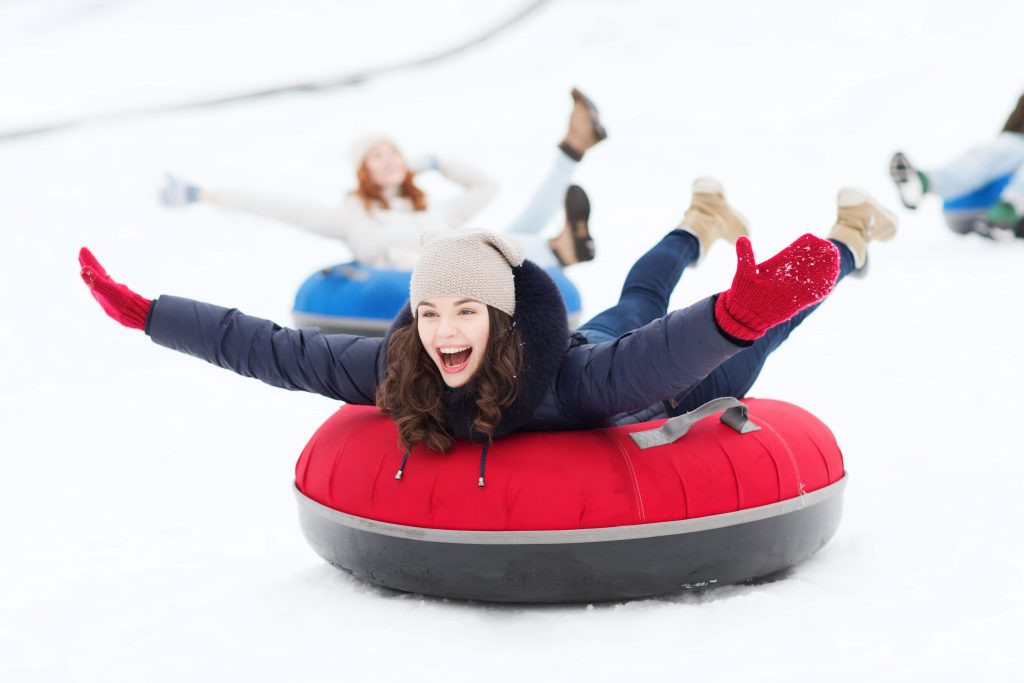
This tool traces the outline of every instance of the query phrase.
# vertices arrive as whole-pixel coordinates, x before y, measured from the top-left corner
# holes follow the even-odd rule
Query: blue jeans
[[[617,304],[594,317],[576,330],[591,343],[611,341],[630,331],[641,327],[667,314],[670,297],[686,267],[698,261],[700,247],[697,238],[691,233],[676,229],[668,234],[637,261],[627,275]]]
[[[692,234],[675,229],[637,261],[627,276],[618,304],[591,319],[577,330],[591,343],[609,341],[667,314],[669,298],[684,269],[696,261],[699,254],[699,244]],[[665,405],[670,415],[678,415],[694,409],[713,399],[725,396],[741,398],[750,390],[769,356],[821,303],[805,309],[789,320],[771,328],[764,335],[720,365],[703,380]],[[854,255],[844,243],[833,240],[840,253],[839,281],[855,269]]]

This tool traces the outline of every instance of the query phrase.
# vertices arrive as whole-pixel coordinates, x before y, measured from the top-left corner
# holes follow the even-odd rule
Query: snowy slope
[[[771,359],[753,393],[799,403],[829,423],[844,450],[850,475],[843,526],[822,552],[781,581],[624,604],[541,608],[469,605],[380,591],[333,570],[308,549],[298,530],[290,487],[294,461],[309,435],[337,406],[323,398],[274,390],[169,352],[105,318],[78,279],[76,250],[87,243],[115,277],[150,297],[165,292],[221,303],[287,323],[294,289],[310,271],[347,257],[344,246],[303,232],[202,207],[167,212],[153,198],[162,171],[173,170],[202,183],[263,187],[332,202],[351,184],[346,142],[366,129],[390,131],[412,152],[452,154],[474,161],[498,177],[503,191],[477,223],[497,227],[512,216],[545,170],[569,109],[568,88],[578,84],[600,104],[612,136],[588,158],[576,177],[592,196],[599,259],[572,271],[591,315],[611,303],[631,262],[681,216],[695,175],[716,174],[753,225],[755,249],[763,258],[805,231],[827,232],[838,186],[855,183],[895,206],[886,173],[887,156],[900,147],[923,165],[937,164],[998,129],[1024,86],[1018,47],[1024,4],[982,1],[954,9],[933,3],[683,2],[552,2],[495,39],[452,60],[333,92],[98,125],[0,143],[0,203],[6,248],[0,250],[0,293],[8,320],[0,335],[0,679],[12,681],[343,680],[737,680],[1018,680],[1024,676],[1013,634],[1024,628],[1024,550],[1020,548],[1022,453],[1015,421],[1024,408],[1020,293],[1024,246],[957,237],[944,228],[936,203],[907,214],[896,241],[873,248],[870,277],[845,283]],[[104,112],[214,96],[350,72],[443,50],[499,22],[522,5],[515,2],[385,2],[136,0],[9,0],[0,4],[0,132]],[[700,268],[685,275],[673,301],[680,306],[728,286],[735,260],[719,245]]]

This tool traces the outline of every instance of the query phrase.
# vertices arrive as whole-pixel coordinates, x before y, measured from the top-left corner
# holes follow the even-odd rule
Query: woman
[[[395,143],[386,136],[371,133],[354,142],[350,153],[356,169],[357,187],[336,207],[326,207],[314,202],[243,190],[203,190],[169,175],[160,196],[166,206],[181,206],[197,202],[210,203],[226,209],[269,218],[346,242],[356,261],[371,267],[410,270],[416,262],[421,236],[426,231],[459,228],[491,201],[496,191],[495,181],[474,167],[458,160],[429,158],[409,164]],[[576,88],[572,92],[574,103],[566,136],[559,144],[555,160],[519,217],[504,230],[524,242],[529,257],[544,268],[593,260],[594,248],[579,201],[565,194],[576,167],[589,149],[608,136],[593,103]],[[434,169],[463,188],[461,194],[435,204],[430,203],[415,182],[415,174]],[[567,200],[567,224],[562,233],[550,240],[538,235],[558,209],[565,196]]]
[[[239,312],[177,297],[149,300],[114,282],[86,249],[81,251],[82,277],[107,314],[127,326],[144,330],[155,342],[279,387],[313,392],[354,404],[374,404],[395,420],[406,457],[417,444],[445,452],[456,437],[483,442],[482,459],[493,440],[516,430],[565,430],[636,421],[663,414],[675,414],[716,396],[745,394],[769,354],[845,274],[865,266],[869,241],[893,237],[896,219],[865,193],[850,189],[840,191],[837,221],[827,241],[806,234],[764,264],[755,264],[744,220],[727,204],[718,182],[703,178],[694,184],[693,202],[680,224],[640,259],[627,278],[619,303],[570,336],[562,303],[549,276],[523,257],[518,245],[500,235],[479,231],[446,233],[425,243],[412,275],[409,308],[399,315],[385,339],[286,329]],[[737,243],[738,267],[730,289],[683,309],[665,314],[669,295],[685,267],[694,264],[719,239]]]
[[[1000,134],[992,140],[968,150],[946,165],[927,171],[918,170],[902,152],[896,152],[890,162],[890,173],[903,205],[914,211],[928,193],[938,195],[947,205],[947,220],[954,231],[961,233],[975,232],[987,237],[997,237],[1004,234],[1024,237],[1024,95],[1022,95]],[[978,211],[960,211],[963,200],[975,194],[983,203]]]

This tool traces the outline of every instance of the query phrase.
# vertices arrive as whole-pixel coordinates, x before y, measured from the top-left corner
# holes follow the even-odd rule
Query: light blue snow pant
[[[517,218],[503,230],[523,245],[525,257],[543,268],[556,267],[560,265],[547,243],[548,239],[540,234],[562,206],[566,192],[578,163],[559,150],[548,171]]]
[[[929,181],[929,191],[937,194],[945,201],[952,200],[972,192],[1003,176],[1014,174],[1009,183],[1002,192],[1000,198],[1019,207],[1024,207],[1024,133],[1003,132],[991,142],[973,148],[937,170],[926,171]]]

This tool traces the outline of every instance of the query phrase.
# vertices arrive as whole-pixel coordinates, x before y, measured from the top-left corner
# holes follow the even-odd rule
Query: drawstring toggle
[[[400,467],[396,473],[394,477],[395,480],[401,480],[402,478],[404,469],[411,450],[411,446],[404,453]]]

